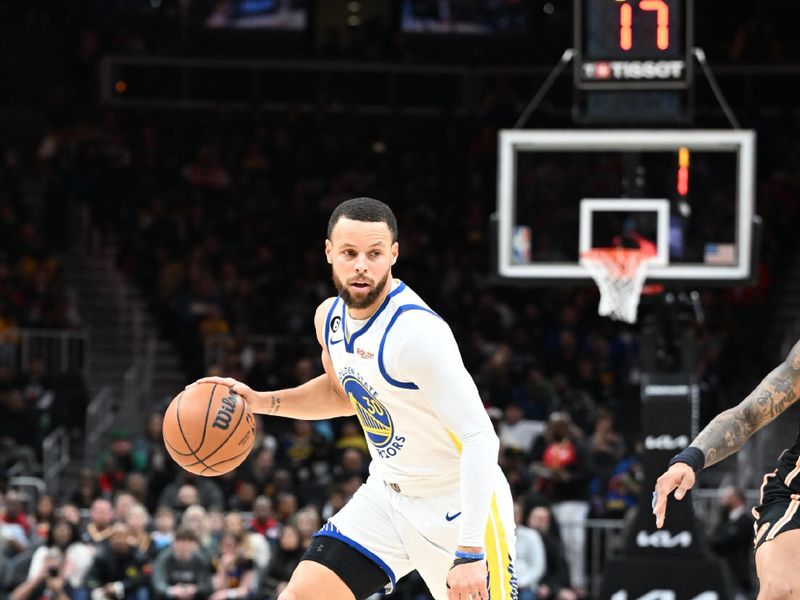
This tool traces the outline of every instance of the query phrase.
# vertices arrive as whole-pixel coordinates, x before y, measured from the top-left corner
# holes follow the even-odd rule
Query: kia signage
[[[636,515],[627,531],[624,554],[607,564],[600,598],[612,600],[728,600],[733,598],[733,586],[724,565],[712,555],[705,543],[702,531],[693,513],[690,491],[682,501],[670,501],[664,525],[660,530],[655,527],[655,520],[650,509],[656,480],[667,467],[671,457],[690,444],[698,432],[699,390],[689,375],[646,376],[642,388],[642,411],[643,452],[641,458],[644,473]]]

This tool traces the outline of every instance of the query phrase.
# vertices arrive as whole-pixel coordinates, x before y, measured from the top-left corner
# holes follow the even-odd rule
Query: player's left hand
[[[657,479],[654,495],[653,510],[656,520],[656,527],[660,530],[663,526],[664,522],[668,496],[674,491],[674,496],[676,500],[682,500],[686,494],[694,485],[696,480],[694,471],[690,465],[679,462],[670,466],[668,470]]]
[[[446,578],[447,588],[448,600],[488,600],[487,579],[488,573],[486,563],[483,559],[478,561],[462,564],[451,568]]]

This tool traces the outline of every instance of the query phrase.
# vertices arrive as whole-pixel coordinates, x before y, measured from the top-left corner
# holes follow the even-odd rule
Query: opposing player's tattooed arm
[[[691,444],[705,454],[705,467],[715,464],[739,450],[751,435],[774,419],[796,401],[800,395],[800,341],[792,349],[784,361],[764,378],[758,386],[738,405],[721,413],[710,422]]]

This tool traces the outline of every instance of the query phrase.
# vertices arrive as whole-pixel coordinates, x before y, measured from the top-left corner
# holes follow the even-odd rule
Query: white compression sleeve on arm
[[[400,344],[394,369],[399,380],[415,382],[444,426],[458,438],[462,447],[460,472],[461,478],[462,515],[458,542],[460,546],[483,547],[493,488],[488,482],[493,482],[498,459],[499,441],[488,415],[483,406],[474,382],[464,366],[458,347],[449,326],[438,317],[431,314],[414,311],[415,326],[406,329],[405,339],[395,341]]]

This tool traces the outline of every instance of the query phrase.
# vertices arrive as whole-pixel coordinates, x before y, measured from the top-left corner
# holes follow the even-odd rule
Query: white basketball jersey
[[[325,341],[335,372],[356,412],[365,433],[372,458],[370,472],[389,483],[401,484],[408,482],[436,487],[452,484],[457,486],[460,475],[460,452],[458,442],[447,430],[413,381],[396,381],[385,367],[396,363],[392,356],[391,336],[401,328],[410,327],[414,319],[430,319],[435,313],[404,283],[395,281],[393,289],[379,308],[357,332],[346,332],[346,308],[342,299],[337,297],[327,315],[325,326]]]

